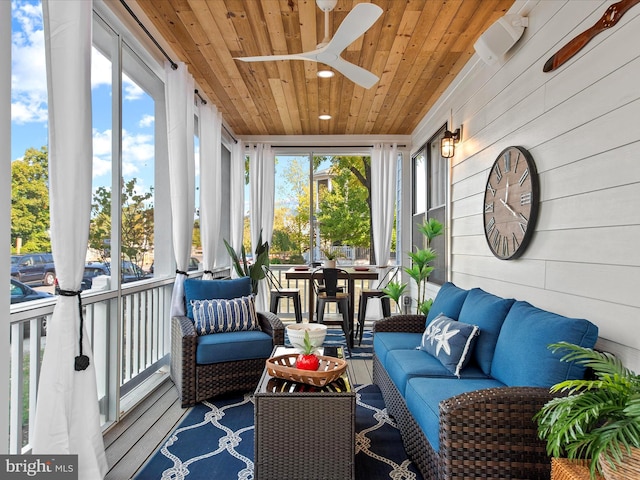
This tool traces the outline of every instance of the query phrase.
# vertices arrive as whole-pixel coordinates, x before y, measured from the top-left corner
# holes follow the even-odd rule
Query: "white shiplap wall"
[[[640,372],[640,4],[627,12],[615,27],[601,33],[558,70],[546,73],[541,70],[546,60],[566,42],[594,24],[613,1],[591,0],[516,1],[510,12],[528,15],[529,26],[520,40],[498,65],[488,66],[474,56],[413,134],[412,145],[419,147],[451,116],[454,128],[463,123],[463,139],[451,164],[451,213],[448,226],[451,237],[450,280],[465,288],[478,286],[496,294],[526,300],[538,306],[564,315],[587,318],[599,326],[601,339],[598,346],[615,352],[633,369]],[[540,175],[541,205],[534,238],[523,258],[502,262],[491,255],[483,235],[482,204],[488,170],[498,154],[509,145],[522,145],[532,153]]]

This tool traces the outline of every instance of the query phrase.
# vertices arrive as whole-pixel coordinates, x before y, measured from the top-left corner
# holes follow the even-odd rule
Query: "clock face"
[[[523,253],[531,239],[537,218],[539,199],[539,187],[537,171],[532,157],[528,151],[522,147],[512,146],[502,151],[495,161],[490,171],[485,190],[483,208],[485,236],[490,249],[495,256],[505,260],[518,258]]]

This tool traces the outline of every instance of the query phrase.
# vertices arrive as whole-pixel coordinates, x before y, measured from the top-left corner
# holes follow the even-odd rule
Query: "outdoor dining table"
[[[338,266],[337,268],[344,270],[349,274],[348,283],[347,287],[349,296],[349,317],[350,333],[349,344],[353,345],[354,328],[355,284],[355,280],[377,280],[379,275],[378,270],[375,266],[368,266],[346,267]],[[306,268],[302,267],[292,267],[285,271],[285,278],[288,280],[306,280],[308,283],[308,302],[309,322],[313,321],[313,316],[315,308],[315,296],[313,287],[311,283],[312,279],[312,273],[314,279],[322,279],[322,271],[313,273],[315,269],[310,267]],[[345,274],[340,274],[339,278],[346,278]]]

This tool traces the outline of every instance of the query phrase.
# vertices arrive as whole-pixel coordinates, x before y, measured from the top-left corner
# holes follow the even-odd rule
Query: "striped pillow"
[[[249,296],[231,299],[192,300],[191,303],[193,311],[195,328],[198,335],[205,335],[215,333],[220,333],[255,330],[260,330],[255,305],[255,301],[253,296]]]

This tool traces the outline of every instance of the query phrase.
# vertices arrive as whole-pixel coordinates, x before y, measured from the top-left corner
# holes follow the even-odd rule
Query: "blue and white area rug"
[[[248,394],[211,402],[207,401],[195,406],[164,444],[136,476],[135,480],[210,480],[253,479],[253,447],[254,437],[252,396]],[[407,457],[398,431],[393,421],[388,417],[380,391],[376,385],[362,385],[356,387],[356,440],[355,471],[357,480],[393,479],[398,480],[422,480],[421,476],[414,464]]]

